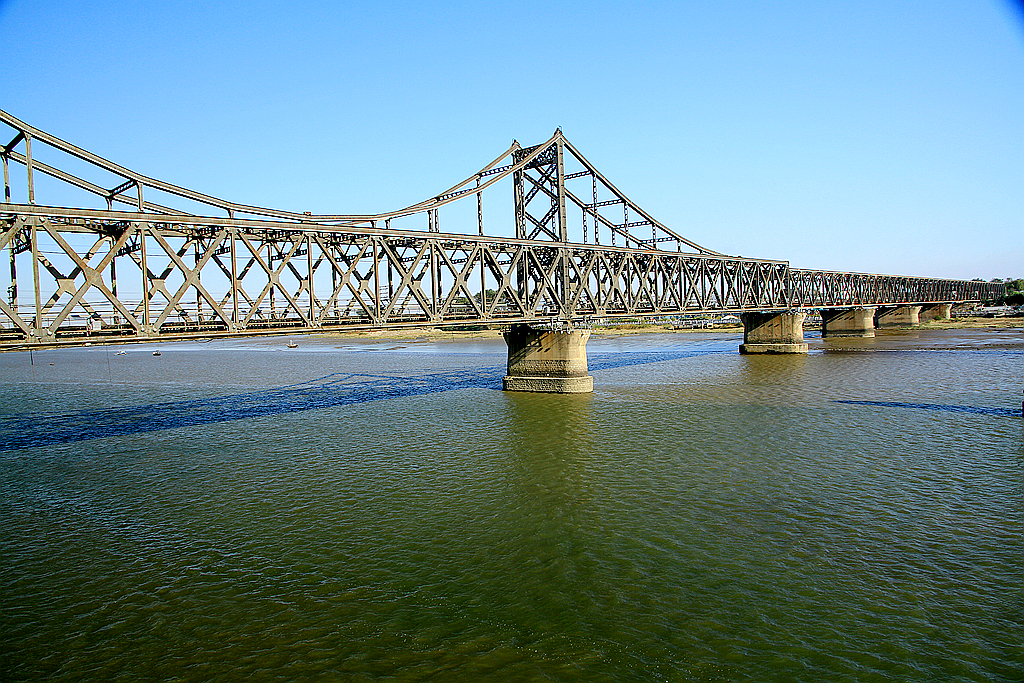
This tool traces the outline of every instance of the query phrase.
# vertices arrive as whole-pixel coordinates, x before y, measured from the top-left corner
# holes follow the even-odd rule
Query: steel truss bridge
[[[400,210],[371,215],[314,215],[236,204],[138,174],[30,126],[0,110],[0,121],[10,129],[1,148],[5,192],[0,208],[0,249],[9,251],[10,272],[6,296],[0,299],[0,346],[81,342],[85,338],[116,341],[448,324],[585,323],[592,319],[982,301],[1004,294],[1004,287],[981,282],[795,269],[786,262],[726,256],[700,246],[657,221],[610,182],[558,131],[541,145],[525,148],[515,142],[481,170],[440,194]],[[502,207],[484,226],[485,194],[487,208]],[[36,201],[43,192],[55,198],[46,206]]]

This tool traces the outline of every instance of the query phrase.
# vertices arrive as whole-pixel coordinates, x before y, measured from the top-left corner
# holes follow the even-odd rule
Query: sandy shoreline
[[[499,328],[468,330],[424,326],[383,329],[372,329],[344,330],[324,332],[306,332],[301,330],[281,331],[270,334],[236,335],[212,334],[205,339],[256,338],[306,337],[331,340],[370,341],[420,341],[499,339],[503,333]],[[655,334],[688,334],[696,332],[712,332],[742,334],[742,325],[699,328],[674,329],[670,324],[628,324],[619,326],[599,326],[591,330],[592,337]],[[1024,317],[1012,318],[980,318],[960,318],[943,321],[931,321],[917,325],[889,329],[896,330],[979,329],[1005,330],[1024,329]],[[63,348],[90,345],[108,345],[112,346],[196,341],[192,338],[171,337],[160,339],[122,339],[116,340],[94,337],[69,340],[52,344],[40,345],[34,348]],[[0,348],[0,352],[23,351],[29,349],[28,344]],[[805,327],[806,331],[818,331],[819,327]]]
[[[468,330],[456,330],[433,327],[411,327],[385,330],[360,330],[317,333],[310,335],[321,338],[354,339],[405,340],[414,339],[483,339],[498,338],[502,335],[500,329]],[[982,318],[960,318],[942,321],[929,321],[916,326],[890,329],[1024,329],[1024,318]],[[592,336],[649,334],[654,333],[687,334],[695,332],[716,332],[739,333],[743,331],[742,325],[728,327],[718,326],[713,328],[673,329],[672,325],[658,324],[649,325],[627,325],[611,327],[596,327],[591,330]]]

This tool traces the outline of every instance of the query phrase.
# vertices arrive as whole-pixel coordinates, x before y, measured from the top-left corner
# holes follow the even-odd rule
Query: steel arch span
[[[448,324],[583,323],[591,319],[717,312],[747,312],[888,305],[977,302],[1001,295],[1004,287],[983,282],[792,269],[787,262],[726,256],[699,245],[661,223],[628,198],[567,140],[560,129],[543,144],[524,148],[516,142],[469,178],[426,200],[398,210],[369,215],[313,215],[234,203],[141,175],[37,129],[0,110],[10,141],[1,148],[5,192],[0,207],[0,250],[9,252],[7,291],[0,301],[0,346],[73,342],[84,339],[132,340]]]

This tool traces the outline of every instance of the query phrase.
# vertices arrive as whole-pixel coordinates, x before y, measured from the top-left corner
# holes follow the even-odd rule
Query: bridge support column
[[[875,324],[877,328],[888,327],[911,326],[918,325],[920,321],[920,313],[922,306],[916,305],[909,305],[892,308],[879,308],[875,318]]]
[[[952,304],[948,303],[941,303],[922,307],[919,316],[919,320],[923,321],[938,320],[948,320],[951,318]]]
[[[508,350],[507,374],[503,381],[503,390],[551,393],[588,393],[593,391],[593,378],[588,373],[586,344],[590,334],[589,330],[573,330],[561,331],[536,329],[524,324],[517,324],[503,334]]]
[[[873,306],[864,308],[844,309],[825,309],[821,310],[822,324],[822,337],[875,337],[875,331],[874,318],[876,310]]]
[[[803,342],[803,320],[807,316],[803,313],[781,312],[749,312],[740,315],[744,326],[744,342],[739,349],[742,354],[785,354],[789,353],[806,354],[809,346]]]

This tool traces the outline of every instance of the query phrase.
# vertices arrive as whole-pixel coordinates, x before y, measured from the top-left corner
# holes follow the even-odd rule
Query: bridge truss
[[[0,121],[12,130],[10,142],[1,148],[5,193],[0,208],[0,249],[9,252],[7,296],[0,300],[0,345],[48,344],[92,338],[141,339],[449,324],[580,323],[599,318],[979,301],[1002,295],[1003,287],[979,282],[792,269],[787,262],[725,256],[703,247],[664,226],[630,200],[573,147],[559,130],[543,144],[524,149],[516,142],[483,169],[439,195],[400,210],[372,215],[315,215],[235,204],[138,174],[33,128],[0,110]],[[511,220],[502,212],[485,232],[484,195],[488,206],[512,205]],[[60,198],[65,206],[37,204],[37,186]]]

